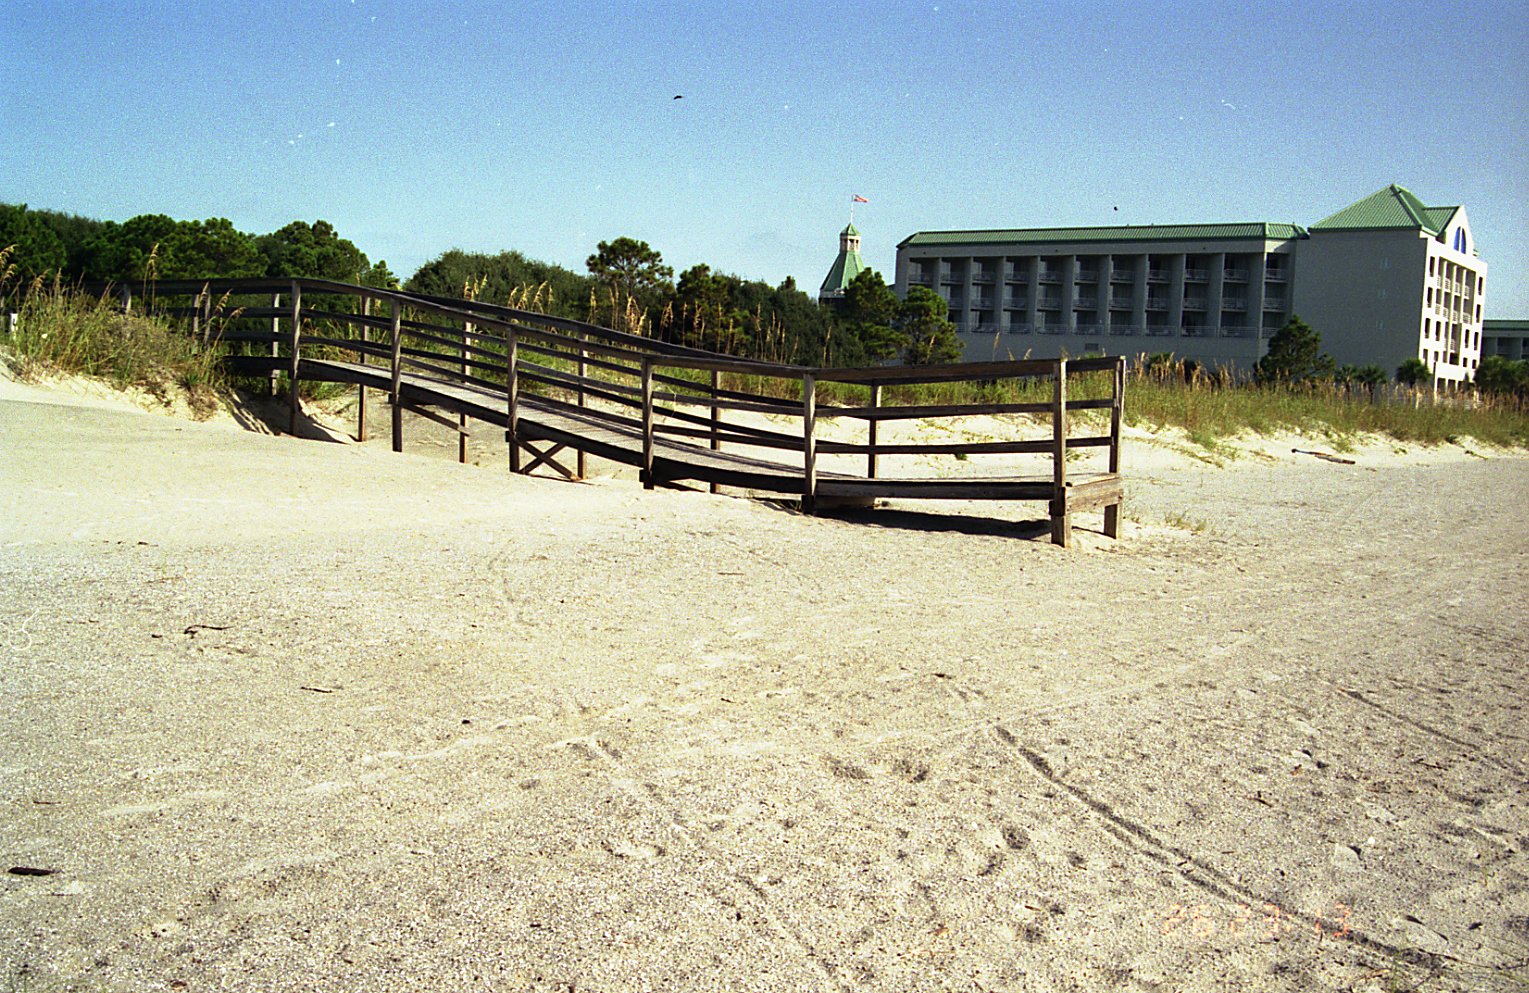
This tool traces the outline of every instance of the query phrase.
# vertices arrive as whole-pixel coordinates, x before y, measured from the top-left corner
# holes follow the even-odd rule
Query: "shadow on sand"
[[[1050,539],[1050,522],[1046,519],[1017,521],[965,514],[883,507],[874,509],[852,508],[819,510],[817,516],[863,525],[893,529],[934,533],[939,532],[1033,540]],[[762,500],[765,505],[784,512],[800,513],[800,503],[793,500]],[[1078,527],[1075,521],[1074,530],[1088,530]]]
[[[251,432],[273,435],[290,435],[289,426],[290,410],[285,396],[272,397],[256,392],[237,390],[235,402],[229,404],[229,412],[239,426]],[[296,437],[301,439],[341,443],[353,443],[353,437],[322,422],[304,410],[300,410],[296,425]]]

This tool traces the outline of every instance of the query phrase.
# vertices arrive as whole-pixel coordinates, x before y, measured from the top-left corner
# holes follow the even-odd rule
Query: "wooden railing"
[[[145,287],[157,311],[188,320],[195,334],[231,349],[231,367],[268,378],[273,396],[280,380],[325,379],[356,384],[360,390],[357,436],[365,440],[367,390],[387,392],[392,411],[392,447],[401,451],[405,408],[457,430],[464,462],[471,419],[504,426],[511,470],[521,472],[545,467],[575,478],[585,476],[587,453],[636,464],[645,487],[687,480],[799,494],[806,512],[840,502],[867,503],[878,496],[983,499],[1044,499],[1050,506],[1053,540],[1067,544],[1072,510],[1104,507],[1106,534],[1118,536],[1124,359],[1109,357],[843,369],[805,367],[729,357],[563,318],[468,300],[454,300],[313,279],[162,281]],[[880,425],[897,420],[943,420],[980,415],[1026,415],[1048,428],[1043,437],[972,441],[884,442]],[[954,461],[1015,453],[1049,456],[1049,473],[1032,476],[970,474],[942,479],[887,471],[889,462],[910,457],[950,457]],[[819,435],[823,418],[862,423],[864,442],[837,441]],[[1107,465],[1085,474],[1068,466],[1077,451],[1100,450]],[[918,389],[963,383],[947,402],[928,402]],[[1051,382],[1043,397],[1035,389],[1002,391],[997,384],[1025,379]],[[1069,397],[1069,381],[1085,375],[1093,396]],[[296,431],[300,412],[298,390],[289,386],[290,430]],[[564,467],[555,458],[565,446],[577,452],[577,468]],[[117,287],[126,307],[135,306],[131,292]],[[900,402],[884,403],[891,390]]]

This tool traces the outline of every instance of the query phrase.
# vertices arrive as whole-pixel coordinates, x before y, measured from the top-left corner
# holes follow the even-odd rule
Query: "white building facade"
[[[1321,333],[1324,349],[1340,364],[1379,365],[1390,374],[1407,358],[1420,358],[1441,384],[1471,379],[1480,359],[1486,266],[1477,255],[1463,207],[1426,208],[1412,193],[1393,185],[1305,229],[1295,224],[1265,223],[918,232],[898,245],[896,288],[903,296],[911,286],[929,286],[946,299],[969,360],[1033,356],[1172,353],[1175,357],[1248,371],[1266,351],[1268,340],[1294,314]]]

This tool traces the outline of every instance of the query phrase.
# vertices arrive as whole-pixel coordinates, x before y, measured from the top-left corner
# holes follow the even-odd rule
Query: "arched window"
[[[1463,228],[1457,228],[1455,232],[1453,243],[1453,248],[1458,251],[1464,253],[1466,250],[1466,241]]]

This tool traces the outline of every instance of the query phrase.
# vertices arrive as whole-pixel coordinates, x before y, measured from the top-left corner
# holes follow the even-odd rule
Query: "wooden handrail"
[[[299,412],[296,384],[304,373],[302,353],[339,348],[353,353],[361,370],[371,357],[386,362],[395,451],[402,449],[402,411],[406,405],[405,379],[428,392],[430,383],[456,388],[451,413],[462,440],[459,457],[465,460],[468,410],[502,395],[510,465],[516,472],[548,464],[572,476],[546,453],[531,448],[521,428],[521,390],[566,397],[555,406],[576,413],[581,423],[641,437],[640,469],[645,487],[657,486],[658,436],[719,456],[725,444],[732,447],[798,452],[803,507],[810,511],[820,502],[820,456],[865,456],[864,480],[881,482],[882,456],[970,456],[1027,453],[1051,455],[1050,492],[1053,538],[1065,544],[1071,500],[1067,463],[1069,448],[1107,448],[1109,476],[1120,474],[1125,375],[1123,358],[1037,359],[919,367],[817,368],[724,356],[562,318],[493,305],[301,277],[288,279],[159,281],[147,289],[151,301],[179,296],[193,299],[190,307],[177,307],[205,335],[229,296],[262,296],[259,305],[236,310],[218,330],[226,342],[270,342],[273,362],[249,367],[286,373],[292,384],[289,430],[296,432]],[[879,429],[882,421],[1018,414],[1049,419],[1049,438],[1042,440],[883,444]],[[886,388],[967,381],[985,383],[1022,379],[1050,379],[1050,400],[918,404],[886,402]],[[822,417],[865,422],[865,444],[818,438]],[[1108,396],[1069,397],[1069,376],[1110,372]],[[1073,436],[1072,411],[1108,411],[1109,433]],[[728,422],[739,411],[799,420],[799,431]],[[821,404],[824,383],[866,388],[865,403],[843,400],[843,389]],[[1118,534],[1119,504],[1098,496],[1090,506],[1106,505],[1106,533]],[[361,383],[363,418],[367,375],[344,372],[340,381]],[[578,477],[585,475],[584,450],[564,433],[558,445],[572,444],[580,454]],[[269,317],[269,334],[244,325]],[[386,344],[369,334],[373,328],[391,335]],[[390,312],[383,318],[373,306],[385,300]],[[836,462],[827,476],[847,479]],[[132,290],[117,288],[130,307]],[[528,466],[522,462],[522,448],[534,456]],[[671,472],[669,453],[664,454],[664,474]],[[358,305],[335,304],[346,296]],[[216,315],[212,294],[221,294]]]

